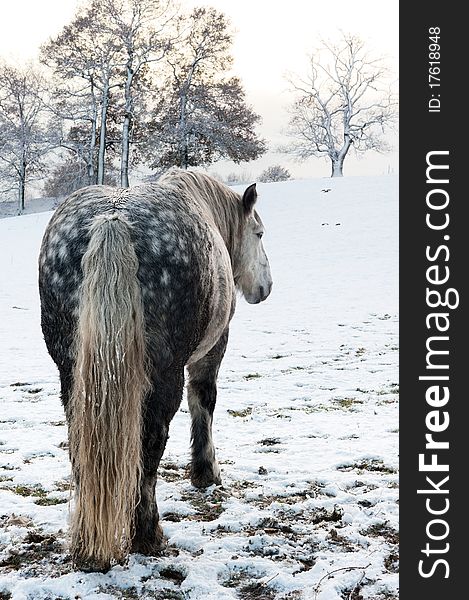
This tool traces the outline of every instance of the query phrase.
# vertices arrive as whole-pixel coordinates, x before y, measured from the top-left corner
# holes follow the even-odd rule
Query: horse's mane
[[[202,200],[210,211],[215,224],[224,240],[233,263],[235,256],[235,250],[241,234],[244,214],[240,195],[212,177],[199,171],[191,171],[171,168],[161,176],[158,182],[178,188],[196,200]]]

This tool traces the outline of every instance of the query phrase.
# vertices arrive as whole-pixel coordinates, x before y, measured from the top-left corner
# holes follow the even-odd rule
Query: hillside
[[[397,599],[398,487],[398,231],[397,178],[386,176],[304,180],[259,185],[259,211],[266,226],[265,243],[274,279],[273,293],[265,303],[253,306],[239,299],[228,348],[219,376],[219,393],[214,422],[214,439],[222,469],[223,486],[200,492],[192,488],[186,473],[189,456],[189,416],[185,400],[173,421],[157,488],[163,527],[170,544],[160,559],[132,555],[126,567],[116,566],[107,574],[74,573],[63,549],[69,509],[67,434],[59,396],[58,374],[46,350],[40,329],[36,255],[50,212],[0,219],[0,357],[0,592],[15,599],[80,598],[241,599],[386,600]]]

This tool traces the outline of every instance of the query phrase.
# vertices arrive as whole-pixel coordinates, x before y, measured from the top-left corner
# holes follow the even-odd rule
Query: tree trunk
[[[352,144],[351,137],[347,129],[344,135],[344,143],[341,149],[337,152],[330,156],[332,164],[332,170],[331,177],[343,177],[343,164],[346,156]]]
[[[27,162],[23,159],[20,167],[18,185],[18,191],[19,213],[22,214],[25,207],[25,198],[26,176]]]
[[[121,186],[125,188],[129,187],[129,159],[130,133],[132,117],[132,95],[131,90],[132,86],[133,74],[132,70],[128,65],[127,70],[127,78],[125,88],[125,99],[124,118],[122,132],[121,168]]]
[[[93,107],[91,127],[91,131],[89,143],[88,156],[88,182],[90,186],[96,183],[95,178],[95,173],[94,156],[96,143],[97,131],[97,107],[93,81],[91,83],[91,91],[93,102]]]
[[[187,82],[182,91],[180,101],[180,114],[178,131],[179,159],[180,167],[187,170],[188,164],[188,151],[186,129],[186,122]]]
[[[331,159],[332,165],[332,170],[331,177],[342,177],[343,175],[343,158],[339,158],[335,159]]]
[[[130,115],[126,113],[123,124],[122,137],[122,144],[121,167],[121,186],[125,188],[129,187],[129,146],[130,124],[131,119]]]
[[[189,163],[189,156],[187,140],[185,138],[184,142],[183,153],[183,161],[182,168],[186,170],[188,169]]]
[[[104,179],[105,154],[106,144],[106,128],[107,114],[109,99],[109,82],[107,81],[103,89],[102,96],[101,119],[100,135],[98,159],[98,172],[97,181],[98,185],[104,185]]]

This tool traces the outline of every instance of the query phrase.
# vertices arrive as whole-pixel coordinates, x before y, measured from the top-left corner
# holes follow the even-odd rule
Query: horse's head
[[[262,239],[264,232],[264,225],[254,208],[257,198],[256,184],[252,184],[245,191],[242,198],[243,214],[243,222],[241,236],[239,242],[239,262],[236,277],[236,285],[242,292],[248,303],[255,304],[264,300],[269,296],[272,286],[272,277],[269,262],[263,246]]]

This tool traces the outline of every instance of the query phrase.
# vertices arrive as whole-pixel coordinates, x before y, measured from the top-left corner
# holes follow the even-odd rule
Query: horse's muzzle
[[[251,294],[245,297],[248,303],[253,304],[257,304],[265,300],[270,295],[273,283],[271,280],[266,287],[262,286],[263,285],[259,286],[257,295]]]

